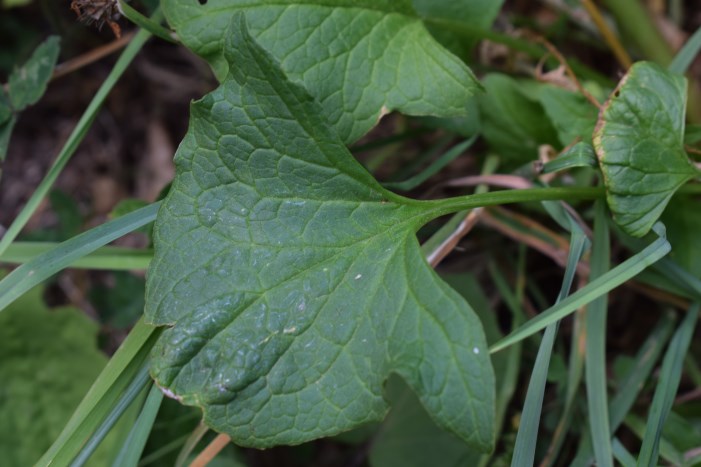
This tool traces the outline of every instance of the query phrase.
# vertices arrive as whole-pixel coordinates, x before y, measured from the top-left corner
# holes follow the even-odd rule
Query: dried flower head
[[[109,26],[118,39],[121,35],[121,30],[119,26],[116,22],[121,16],[117,0],[73,0],[71,4],[71,8],[78,16],[79,21],[89,25],[94,23],[100,30],[105,23]]]

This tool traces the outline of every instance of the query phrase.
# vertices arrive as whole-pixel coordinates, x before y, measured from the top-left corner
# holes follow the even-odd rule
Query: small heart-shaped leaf
[[[384,416],[387,408],[382,386],[391,373],[397,373],[410,385],[435,421],[481,451],[491,449],[494,433],[494,378],[481,324],[466,302],[434,273],[422,256],[414,232],[434,215],[432,204],[402,198],[383,189],[353,158],[342,142],[329,127],[318,104],[302,87],[288,80],[271,57],[246,34],[242,15],[235,17],[224,48],[230,71],[220,87],[193,105],[190,129],[176,155],[177,176],[158,216],[154,236],[156,250],[147,285],[146,319],[154,325],[169,325],[153,351],[152,373],[158,384],[184,403],[202,407],[208,425],[231,436],[240,445],[259,447],[298,443],[344,431]]]
[[[607,201],[615,220],[626,233],[639,237],[645,235],[660,216],[675,191],[686,182],[698,175],[698,171],[686,155],[684,148],[684,124],[687,94],[685,78],[669,73],[654,63],[640,62],[634,65],[624,77],[601,111],[593,139],[607,192]]]

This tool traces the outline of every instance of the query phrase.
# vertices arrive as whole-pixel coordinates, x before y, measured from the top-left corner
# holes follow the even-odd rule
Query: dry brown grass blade
[[[190,465],[190,467],[206,467],[231,440],[229,436],[224,434],[220,434],[201,452],[200,452]]]

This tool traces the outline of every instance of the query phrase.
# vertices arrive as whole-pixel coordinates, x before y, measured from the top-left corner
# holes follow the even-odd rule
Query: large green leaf
[[[243,16],[237,16],[227,34],[225,56],[233,66],[220,87],[192,106],[190,129],[176,155],[177,176],[159,214],[154,235],[156,251],[147,282],[146,319],[153,324],[169,326],[153,350],[152,373],[158,384],[184,403],[203,407],[206,422],[214,429],[228,433],[237,444],[259,447],[298,443],[347,430],[384,416],[388,407],[382,395],[384,382],[391,373],[398,373],[416,393],[435,422],[483,451],[493,444],[494,381],[482,327],[467,303],[435,274],[423,259],[414,232],[432,216],[423,203],[406,199],[384,190],[354,159],[320,115],[322,109],[302,87],[287,80],[270,56],[244,32]]]
[[[649,62],[637,62],[627,73],[611,96],[601,113],[594,134],[594,144],[604,178],[607,194],[607,201],[615,220],[626,233],[635,236],[644,236],[659,217],[675,191],[690,179],[698,175],[697,170],[687,156],[684,149],[684,130],[687,93],[685,77],[669,73],[657,65]]]
[[[87,390],[106,362],[106,358],[96,347],[98,326],[77,309],[67,307],[51,311],[46,308],[42,301],[42,288],[35,288],[13,303],[0,317],[0,436],[0,449],[3,465],[14,466],[24,466],[33,465],[59,434]],[[102,450],[96,454],[105,463],[106,451]]]
[[[203,4],[197,0],[163,0],[164,12],[183,43],[210,62],[221,79],[225,76],[228,66],[221,51],[231,17],[237,12],[244,11],[252,34],[260,44],[275,56],[290,79],[303,84],[322,105],[326,115],[346,143],[354,142],[376,124],[382,111],[396,110],[413,115],[457,116],[465,114],[466,100],[480,87],[471,71],[459,60],[434,40],[414,12],[410,0],[281,0],[210,0]]]

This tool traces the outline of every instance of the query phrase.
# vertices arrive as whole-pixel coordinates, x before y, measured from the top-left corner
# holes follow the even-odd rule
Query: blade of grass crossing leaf
[[[679,50],[668,67],[668,71],[679,74],[684,74],[696,57],[701,49],[701,27],[696,30],[696,31],[685,43],[683,47]]]
[[[623,445],[618,438],[614,438],[612,445],[612,451],[615,458],[623,467],[636,467],[636,460],[633,456]]]
[[[490,352],[493,353],[528,337],[590,302],[599,296],[610,291],[638,274],[643,270],[663,257],[670,251],[671,247],[664,235],[664,228],[663,224],[657,224],[656,231],[660,237],[642,251],[622,263],[618,266],[571,295],[561,302],[528,321],[521,327],[490,347]]]
[[[110,242],[155,220],[156,214],[160,203],[155,203],[89,230],[60,244],[56,247],[38,256],[14,270],[0,282],[0,311],[28,290],[62,269],[67,267],[75,261]]]
[[[142,318],[137,323],[120,347],[110,360],[86,395],[61,433],[52,446],[48,449],[37,463],[36,466],[59,466],[68,465],[78,453],[90,435],[97,428],[119,398],[124,390],[128,386],[145,362],[160,332],[155,328],[144,324]]]
[[[145,403],[139,416],[127,439],[114,462],[112,467],[136,467],[138,463],[152,428],[163,399],[163,393],[155,384],[151,384],[151,388]]]
[[[153,256],[153,249],[142,249],[119,247],[102,247],[89,254],[72,262],[69,266],[75,268],[102,270],[146,270]],[[23,264],[33,260],[37,256],[56,248],[60,244],[52,242],[13,242],[0,258],[0,263],[15,264]]]
[[[650,411],[638,461],[638,466],[656,466],[659,455],[659,444],[662,431],[666,418],[671,410],[681,377],[683,362],[688,350],[697,322],[699,311],[699,304],[695,303],[690,309],[674,335],[663,360],[662,368]]]
[[[585,375],[587,394],[590,432],[597,465],[604,467],[613,467],[613,457],[611,445],[611,434],[609,430],[609,423],[606,384],[606,360],[605,356],[606,334],[607,294],[603,294],[588,304],[586,318],[587,337],[586,342]],[[603,276],[609,270],[610,242],[605,204],[600,200],[596,202],[594,236],[594,242],[592,250],[590,280],[594,280]]]
[[[545,387],[547,380],[548,369],[558,325],[557,321],[547,327],[540,345],[530,380],[518,430],[511,466],[533,465],[535,457],[535,452]],[[567,265],[561,289],[557,300],[558,302],[567,296],[571,287],[577,264],[585,249],[587,242],[586,236],[580,231],[576,231],[572,234]]]
[[[138,372],[107,416],[89,438],[75,458],[71,463],[71,467],[81,467],[86,464],[95,450],[125,412],[143,391],[146,387],[149,381],[148,367],[145,364]]]
[[[8,229],[0,241],[0,256],[9,247],[34,213],[69,160],[87,133],[102,104],[113,87],[145,43],[152,36],[148,31],[140,30],[134,37],[117,61],[107,77],[97,92],[72,133],[60,152],[56,160],[44,178]],[[160,17],[158,10],[152,17]]]

